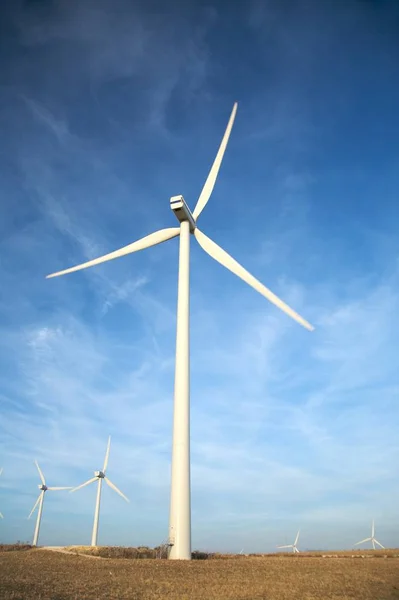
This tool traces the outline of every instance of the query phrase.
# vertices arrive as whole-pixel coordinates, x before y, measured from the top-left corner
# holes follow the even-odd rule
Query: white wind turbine
[[[103,468],[101,471],[94,471],[95,476],[84,483],[72,489],[71,492],[73,492],[97,481],[97,493],[93,526],[91,546],[97,546],[98,531],[99,521],[100,505],[102,485],[102,481],[104,480],[110,488],[117,492],[117,493],[129,503],[129,500],[109,479],[106,475],[106,471],[108,464],[111,438],[109,436],[106,452]]]
[[[0,471],[0,476],[2,475],[3,469],[1,466]],[[4,518],[1,512],[0,513],[0,518],[4,519],[2,518]]]
[[[299,553],[299,551],[297,547],[298,540],[299,540],[300,531],[299,529],[294,542],[294,543],[290,545],[277,546],[277,548],[281,549],[286,548],[292,548],[292,551],[295,553]]]
[[[37,461],[35,459],[35,463],[39,473],[40,478],[42,483],[38,485],[40,492],[38,497],[28,517],[29,519],[37,507],[39,505],[38,512],[32,545],[36,547],[38,540],[40,527],[42,515],[43,505],[45,492],[49,490],[52,491],[57,491],[62,490],[71,489],[71,486],[65,487],[50,487],[46,485],[46,481]]]
[[[376,549],[375,544],[379,545],[383,550],[384,548],[384,547],[381,543],[376,540],[375,535],[375,530],[374,519],[372,522],[371,535],[371,537],[369,537],[358,542],[354,544],[355,546],[366,542],[371,541],[374,550]]]
[[[118,250],[71,268],[60,271],[47,276],[49,278],[80,270],[135,252],[151,247],[180,235],[178,286],[175,379],[170,506],[169,531],[169,542],[171,547],[169,559],[191,559],[191,511],[190,488],[190,386],[189,351],[189,278],[190,234],[194,235],[199,244],[211,257],[240,278],[292,318],[309,330],[313,330],[312,326],[254,277],[225,251],[197,228],[197,220],[208,201],[213,190],[236,114],[237,103],[235,103],[225,132],[215,159],[193,212],[191,212],[182,196],[175,196],[170,199],[170,205],[180,224],[179,227],[162,229],[151,234]]]

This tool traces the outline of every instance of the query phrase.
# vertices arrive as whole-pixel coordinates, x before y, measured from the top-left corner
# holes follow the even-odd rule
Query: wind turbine
[[[366,542],[371,541],[374,550],[376,549],[375,544],[379,544],[377,545],[384,549],[384,547],[381,543],[376,540],[375,535],[375,530],[374,519],[372,522],[371,535],[371,537],[369,537],[358,542],[354,544],[355,546]]]
[[[118,250],[76,266],[48,275],[47,279],[90,267],[162,243],[180,235],[177,311],[176,353],[175,374],[172,456],[169,528],[169,540],[171,548],[168,558],[175,559],[191,559],[191,511],[190,488],[190,388],[189,349],[189,278],[190,234],[192,234],[206,253],[253,288],[288,315],[309,330],[314,330],[312,326],[259,281],[225,251],[197,228],[197,221],[212,193],[231,131],[237,110],[237,103],[235,103],[217,154],[193,212],[189,209],[182,195],[170,197],[170,206],[180,223],[179,227],[168,228],[156,231]]]
[[[111,437],[109,437],[105,457],[104,464],[102,470],[93,472],[95,476],[84,483],[72,489],[71,492],[73,492],[97,481],[97,494],[93,527],[92,535],[91,546],[97,546],[99,519],[100,505],[102,485],[103,479],[107,484],[107,485],[115,491],[129,503],[129,499],[106,477],[106,471],[108,464]]]
[[[1,466],[0,471],[0,476],[2,475],[3,469]],[[2,518],[4,518],[1,512],[0,513],[0,518],[4,519]]]
[[[38,463],[35,459],[35,463],[39,473],[40,478],[42,483],[37,487],[41,490],[37,499],[28,517],[28,519],[31,517],[37,506],[39,506],[32,546],[37,546],[42,515],[43,505],[45,492],[49,490],[52,491],[57,491],[62,490],[71,489],[71,486],[67,487],[47,487],[45,479],[43,473],[40,468]]]
[[[277,548],[281,549],[286,548],[292,548],[292,551],[295,553],[299,553],[299,551],[297,547],[298,540],[299,540],[300,531],[299,529],[294,542],[294,543],[290,545],[277,546]]]

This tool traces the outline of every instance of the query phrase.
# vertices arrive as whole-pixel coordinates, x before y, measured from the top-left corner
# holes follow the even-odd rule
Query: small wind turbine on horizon
[[[192,234],[205,252],[227,269],[240,278],[281,310],[308,330],[313,330],[313,326],[304,319],[253,276],[224,250],[197,228],[197,220],[208,202],[214,187],[233,125],[237,109],[237,103],[235,103],[217,154],[193,212],[191,212],[182,195],[170,197],[170,206],[179,222],[179,227],[168,228],[156,231],[120,249],[77,266],[53,273],[46,278],[51,278],[83,269],[154,246],[176,237],[180,237],[178,280],[176,349],[173,430],[169,528],[169,542],[170,548],[169,559],[191,559],[191,511],[190,466],[190,363],[189,340],[189,302],[190,238]]]
[[[300,531],[299,529],[294,542],[294,543],[290,545],[286,545],[278,546],[276,547],[280,549],[287,548],[292,548],[292,551],[295,553],[299,553],[299,551],[297,547],[298,540],[299,540]]]
[[[372,542],[372,545],[374,550],[376,549],[375,544],[378,544],[383,550],[384,548],[384,547],[381,543],[376,540],[375,535],[375,529],[374,520],[372,520],[371,537],[369,537],[358,542],[354,544],[354,546],[370,541]]]
[[[0,471],[0,476],[2,475],[3,469],[1,466]],[[1,512],[0,513],[0,518],[2,519],[4,518]]]
[[[97,546],[99,519],[102,484],[103,479],[111,489],[112,489],[128,502],[129,500],[110,480],[106,475],[106,471],[108,464],[110,448],[111,437],[109,437],[105,457],[104,464],[102,470],[93,472],[95,476],[84,483],[72,489],[71,488],[71,493],[76,491],[88,485],[97,481],[97,493],[93,527],[91,545],[93,547]]]
[[[40,468],[38,463],[35,459],[35,463],[42,483],[38,485],[40,492],[38,497],[28,517],[28,519],[31,517],[38,505],[38,512],[32,545],[37,546],[40,528],[43,508],[44,497],[46,490],[55,491],[71,489],[71,486],[56,487],[52,486],[52,487],[47,486],[43,473]]]

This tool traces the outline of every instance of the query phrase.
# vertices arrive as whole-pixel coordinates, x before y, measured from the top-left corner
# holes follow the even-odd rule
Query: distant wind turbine
[[[376,549],[375,544],[379,545],[383,550],[384,548],[384,547],[381,543],[376,540],[375,535],[375,530],[374,519],[372,522],[371,535],[371,537],[369,537],[358,542],[354,544],[354,546],[367,542],[371,541],[372,543],[373,549]]]
[[[1,466],[0,471],[0,476],[2,475],[3,469]],[[4,519],[2,518],[4,518],[1,512],[0,513],[0,518]]]
[[[108,464],[110,448],[111,437],[109,437],[106,452],[103,468],[101,471],[94,471],[95,476],[84,483],[72,489],[71,492],[74,492],[88,485],[97,481],[97,493],[93,526],[91,546],[97,546],[99,519],[102,484],[103,479],[111,489],[112,489],[128,502],[129,500],[110,480],[106,475],[106,471]]]
[[[277,548],[281,549],[286,548],[292,548],[292,551],[295,553],[299,553],[299,551],[297,547],[298,539],[299,541],[300,530],[299,530],[295,539],[294,543],[290,545],[277,546]]]
[[[237,103],[235,103],[217,154],[193,212],[189,209],[182,195],[170,197],[170,205],[181,226],[156,231],[118,250],[76,266],[48,275],[47,279],[94,266],[107,261],[160,244],[180,235],[177,313],[176,354],[175,371],[173,431],[169,529],[170,559],[191,559],[190,438],[190,400],[189,335],[189,282],[190,234],[192,234],[204,251],[223,266],[236,275],[284,312],[307,329],[314,330],[311,325],[253,276],[224,250],[197,228],[197,220],[207,203],[212,193],[231,132],[237,109]]]
[[[37,516],[36,523],[32,545],[37,546],[40,528],[42,515],[43,505],[45,492],[49,490],[51,491],[55,491],[71,489],[71,486],[67,487],[51,487],[47,486],[43,473],[40,468],[38,463],[35,459],[35,463],[39,473],[40,478],[42,483],[38,485],[40,492],[38,497],[28,517],[28,519],[31,517],[38,505],[38,512]]]

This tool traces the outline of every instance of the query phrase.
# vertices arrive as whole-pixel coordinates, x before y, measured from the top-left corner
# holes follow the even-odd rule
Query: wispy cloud
[[[137,125],[145,119],[145,124],[167,133],[169,105],[183,85],[193,101],[198,91],[202,89],[207,77],[209,54],[205,42],[205,38],[217,19],[216,10],[196,8],[198,19],[194,25],[191,19],[189,24],[187,11],[170,6],[165,14],[161,11],[145,11],[139,3],[133,6],[127,1],[120,2],[117,8],[108,0],[102,0],[95,5],[88,0],[72,6],[62,1],[55,2],[44,15],[36,9],[26,9],[15,14],[15,24],[18,30],[20,42],[34,53],[45,47],[62,61],[62,75],[70,85],[89,85],[94,100],[106,118],[111,118],[111,122],[121,125],[120,115],[111,109],[120,107],[119,93],[135,101],[138,114]],[[53,92],[60,92],[63,86],[58,73],[54,73]],[[54,55],[44,60],[49,69],[54,63]],[[110,86],[120,89],[118,95],[113,92]],[[67,46],[70,55],[67,59],[64,53]],[[109,99],[111,111],[106,106]]]

